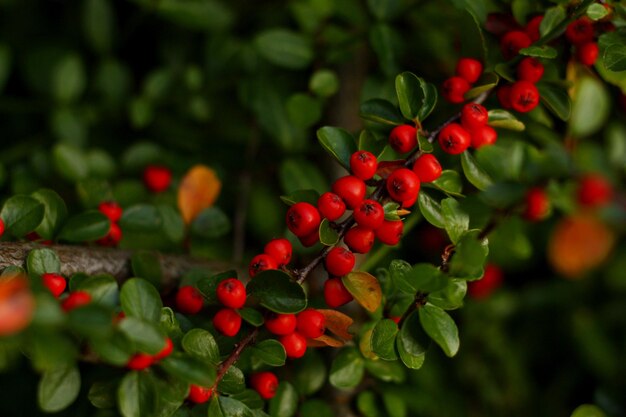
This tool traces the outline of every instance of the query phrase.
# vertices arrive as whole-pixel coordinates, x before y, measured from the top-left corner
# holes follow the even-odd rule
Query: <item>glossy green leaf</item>
[[[356,143],[352,135],[344,129],[326,126],[318,129],[317,134],[318,139],[323,148],[332,156],[344,167],[348,170],[350,170],[350,158],[353,153],[357,151]]]
[[[455,277],[467,279],[477,279],[481,277],[483,273],[483,267],[489,251],[488,243],[487,239],[479,240],[480,231],[473,230],[466,233],[457,241],[454,254],[450,262],[450,275]]]
[[[396,77],[395,82],[396,92],[398,99],[400,109],[402,114],[406,119],[424,121],[435,107],[437,100],[437,89],[431,84],[427,83],[422,79],[409,72],[404,72]]]
[[[219,348],[212,334],[206,330],[198,328],[194,328],[185,334],[181,342],[183,348],[185,352],[198,359],[211,364],[216,365],[220,362],[220,355]]]
[[[248,296],[254,298],[263,306],[276,313],[296,313],[303,310],[306,306],[307,302],[305,293],[301,286],[292,280],[286,273],[276,270],[268,270],[260,273],[253,278],[247,285],[247,292]]]
[[[31,197],[23,195],[14,195],[6,200],[0,212],[0,216],[4,222],[5,230],[12,235],[16,237],[21,237],[37,228],[43,219],[45,211],[45,206],[35,199]]]
[[[398,110],[397,107],[387,100],[381,99],[370,99],[362,103],[360,107],[360,115],[363,119],[382,124],[394,126],[402,124],[405,122],[402,115]]]
[[[596,21],[601,19],[607,16],[608,14],[608,10],[601,4],[600,4],[595,3],[588,6],[586,12],[587,17],[588,17],[592,20]]]
[[[36,274],[41,275],[45,273],[59,273],[61,266],[58,255],[52,249],[46,248],[37,249],[31,250],[28,254],[26,262],[28,272],[31,274]]]
[[[338,388],[351,388],[357,386],[361,381],[363,377],[365,368],[363,358],[357,349],[352,347],[342,349],[332,362],[329,377],[330,384]]]
[[[554,30],[566,17],[566,12],[564,7],[560,5],[547,9],[542,20],[539,26],[539,31],[542,38]]]
[[[157,325],[140,319],[135,317],[130,316],[123,319],[119,324],[119,328],[131,342],[133,342],[137,351],[153,354],[159,353],[164,346],[165,336]]]
[[[516,131],[523,131],[525,127],[524,123],[520,121],[511,113],[505,110],[499,109],[492,109],[494,110],[489,110],[488,115],[489,116],[488,121],[489,126],[496,128],[499,128]]]
[[[481,94],[486,93],[496,87],[499,81],[499,77],[497,73],[494,72],[490,73],[486,73],[475,83],[479,85],[472,88],[463,95],[466,100],[471,100],[476,98],[480,96]]]
[[[189,383],[199,385],[205,387],[210,387],[215,382],[216,374],[216,368],[213,364],[197,359],[193,357],[176,352],[164,359],[158,364],[169,374],[176,378],[180,379]]]
[[[451,279],[444,288],[429,294],[427,300],[432,304],[445,310],[451,310],[459,308],[463,306],[463,300],[467,291],[467,283],[465,280],[457,279]]]
[[[105,381],[98,381],[92,384],[89,390],[88,397],[89,401],[94,407],[102,409],[114,408],[116,403],[116,389],[119,381],[115,380],[107,380]]]
[[[268,339],[251,347],[250,350],[253,356],[264,363],[271,366],[282,366],[285,364],[286,356],[285,350],[282,344],[276,340],[272,339]]]
[[[120,220],[120,227],[124,230],[139,232],[153,232],[161,229],[163,221],[159,211],[155,206],[147,204],[137,204],[125,209]]]
[[[429,223],[438,228],[444,228],[444,219],[441,206],[438,202],[431,197],[428,193],[424,191],[420,191],[418,198],[418,202],[420,211],[424,217]]]
[[[235,394],[241,392],[245,389],[245,378],[243,373],[240,369],[235,366],[230,366],[225,374],[223,378],[218,385],[218,390],[220,393],[231,394]]]
[[[368,130],[362,130],[359,136],[358,141],[358,150],[364,150],[370,152],[378,158],[385,152],[385,149],[387,149],[388,141],[383,138],[377,137],[375,134]]]
[[[308,349],[304,356],[294,363],[293,372],[293,378],[290,379],[299,393],[304,396],[309,396],[322,389],[326,381],[327,375],[327,367],[318,349]]]
[[[406,293],[414,295],[418,292],[430,292],[439,290],[445,287],[447,283],[445,276],[438,268],[431,264],[425,263],[419,263],[407,270],[404,266],[401,270],[398,264],[394,265],[394,269],[392,275],[398,289]]]
[[[461,156],[462,167],[464,174],[470,183],[480,190],[484,190],[488,188],[493,182],[492,180],[478,164],[472,155],[466,150]]]
[[[163,306],[161,298],[155,287],[149,282],[140,278],[132,278],[123,284],[120,294],[120,300],[122,309],[127,316],[134,317],[152,322],[159,322],[161,315],[161,310]]]
[[[219,304],[219,300],[217,299],[216,290],[220,282],[229,278],[237,278],[237,273],[235,270],[231,270],[211,276],[206,278],[202,278],[196,282],[196,287],[202,294],[208,304]]]
[[[328,219],[323,219],[319,227],[319,238],[321,243],[326,246],[333,246],[338,242],[339,238],[339,234],[337,230],[332,227]]]
[[[67,208],[64,201],[55,191],[48,189],[40,189],[30,195],[30,196],[44,205],[44,215],[42,220],[35,230],[36,233],[44,239],[48,240],[53,239],[60,230],[67,217]]]
[[[469,227],[469,215],[461,208],[459,202],[452,198],[445,198],[441,203],[443,219],[445,228],[452,242],[455,243],[459,240],[462,235]]]
[[[462,196],[462,183],[461,178],[458,172],[454,170],[443,170],[439,178],[434,181],[430,183],[424,183],[424,186],[431,186],[449,195],[456,196]]]
[[[404,382],[406,377],[405,369],[400,362],[396,360],[390,361],[366,359],[365,362],[366,371],[377,379],[386,382],[391,382],[400,384]]]
[[[91,347],[98,356],[106,363],[116,366],[122,367],[126,365],[135,351],[133,344],[126,336],[124,333],[114,328],[113,332],[108,335],[104,338],[94,338],[94,343],[91,344]]]
[[[93,241],[104,237],[108,234],[110,227],[110,220],[103,214],[96,210],[90,210],[74,216],[70,217],[64,225],[59,234],[59,239],[71,242],[82,242]]]
[[[276,392],[276,395],[269,401],[269,414],[273,417],[293,417],[297,411],[298,401],[298,395],[293,386],[287,381],[281,381]]]
[[[256,327],[263,326],[264,320],[262,313],[257,310],[249,307],[245,307],[238,310],[239,315],[241,316],[243,320]]]
[[[129,372],[125,375],[120,384],[117,391],[117,399],[119,410],[123,417],[146,417],[154,415],[156,410],[157,398],[157,394],[155,386],[151,377],[147,372]]]
[[[442,309],[431,304],[427,303],[418,310],[420,322],[425,331],[442,349],[447,356],[451,357],[457,354],[460,345],[457,326],[449,315]]]
[[[307,67],[311,62],[313,58],[313,50],[310,40],[301,34],[285,29],[271,29],[260,33],[254,38],[254,43],[260,55],[272,63],[279,66],[292,69],[301,69]]]
[[[427,347],[424,343],[425,336],[421,334],[422,330],[419,320],[419,312],[413,311],[402,324],[402,326],[396,338],[396,344],[399,356],[404,365],[411,369],[420,369],[424,363]]]
[[[256,417],[248,407],[243,403],[236,399],[232,397],[223,396],[219,396],[219,404],[224,417]]]
[[[626,46],[624,45],[614,44],[607,47],[604,52],[603,59],[604,64],[607,70],[618,72],[625,71],[626,69]]]
[[[541,100],[551,112],[561,119],[565,121],[569,119],[572,112],[572,101],[564,88],[552,84],[544,83],[538,83],[537,86],[540,94]]]
[[[519,54],[521,55],[533,57],[537,58],[541,58],[552,59],[557,57],[557,50],[552,47],[545,45],[540,46],[532,46],[520,49]]]
[[[183,381],[172,378],[168,378],[164,379],[160,377],[158,378],[153,378],[158,393],[157,400],[157,409],[154,417],[171,417],[183,404],[189,392],[189,384]]]
[[[55,369],[45,372],[39,381],[37,397],[39,406],[43,411],[50,413],[61,411],[75,401],[79,394],[81,383],[81,379],[79,369],[73,366],[68,366]]]
[[[241,402],[251,409],[254,410],[262,409],[266,403],[255,390],[251,389],[246,389],[238,393],[231,395],[231,398],[235,399]]]
[[[81,281],[76,285],[76,289],[88,292],[91,296],[93,302],[111,307],[115,307],[118,303],[119,299],[119,290],[118,283],[112,275],[106,274],[101,274],[97,275],[93,275]]]
[[[396,360],[397,356],[395,350],[395,342],[398,331],[398,327],[394,321],[389,319],[383,319],[376,324],[371,334],[371,342],[372,352],[380,358],[384,360]]]

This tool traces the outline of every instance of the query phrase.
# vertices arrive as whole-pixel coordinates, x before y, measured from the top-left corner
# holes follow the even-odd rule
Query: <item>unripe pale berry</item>
[[[527,191],[525,198],[525,203],[524,218],[533,222],[539,221],[544,219],[550,214],[550,202],[547,194],[543,188],[535,187]]]
[[[373,154],[367,151],[361,150],[353,153],[350,159],[350,166],[352,174],[357,177],[363,180],[368,180],[372,178],[375,174],[377,169],[378,164],[377,159]]]
[[[392,148],[396,151],[400,153],[408,153],[417,146],[417,131],[415,127],[411,125],[401,125],[393,128],[389,136],[389,143]]]
[[[101,202],[98,207],[99,211],[105,215],[111,222],[115,223],[119,221],[122,215],[122,209],[119,204],[113,201],[106,202]]]
[[[540,39],[540,34],[539,27],[543,19],[543,15],[539,15],[532,18],[527,24],[524,29],[524,30],[529,37],[533,43]]]
[[[496,143],[497,137],[497,133],[495,129],[488,125],[484,125],[473,129],[470,131],[471,137],[471,145],[476,149],[486,145],[492,145]]]
[[[337,308],[353,300],[353,297],[343,284],[340,278],[329,278],[324,285],[324,298],[327,305],[332,308]]]
[[[442,86],[442,94],[445,99],[449,102],[455,104],[461,103],[465,101],[464,95],[469,91],[471,87],[467,80],[458,76],[454,76],[445,80]]]
[[[69,294],[67,298],[63,301],[61,306],[64,311],[68,312],[74,309],[88,304],[91,302],[92,298],[90,294],[84,291],[74,291]]]
[[[476,103],[468,103],[463,106],[461,113],[461,124],[465,129],[469,129],[487,124],[488,120],[488,112],[486,108],[480,104]]]
[[[385,215],[384,210],[380,203],[377,201],[368,199],[362,201],[354,210],[353,215],[356,222],[359,225],[373,230],[377,228],[382,224]]]
[[[366,191],[366,186],[363,180],[351,175],[349,176],[345,176],[338,179],[332,184],[332,192],[339,196],[345,203],[348,208],[352,209],[358,205],[365,197]]]
[[[174,346],[172,341],[168,336],[165,340],[165,345],[163,349],[153,356],[153,359],[156,361],[163,359],[170,355],[173,352]]]
[[[241,327],[242,320],[238,313],[234,310],[229,308],[223,308],[217,312],[213,318],[212,322],[215,329],[225,336],[232,337],[236,335],[239,331]]]
[[[165,191],[169,186],[171,182],[172,176],[170,169],[168,167],[152,165],[145,168],[143,176],[144,183],[149,190],[155,193],[159,193]]]
[[[284,336],[280,336],[278,340],[282,344],[285,349],[286,355],[289,358],[297,359],[303,356],[306,352],[307,346],[305,337],[297,332]]]
[[[196,314],[202,309],[204,300],[201,294],[195,287],[191,286],[181,286],[176,295],[176,303],[177,309],[181,312],[185,314]]]
[[[430,154],[424,154],[417,158],[413,167],[413,171],[415,172],[419,179],[421,183],[426,183],[434,181],[440,177],[442,172],[442,168],[439,162],[434,155]]]
[[[566,38],[573,44],[576,45],[588,42],[593,41],[594,37],[594,29],[592,21],[586,17],[582,17],[570,23],[567,27],[565,33]]]
[[[297,314],[297,332],[305,337],[314,339],[323,335],[326,327],[326,318],[322,313],[314,309],[307,309]]]
[[[613,187],[606,179],[606,178],[598,174],[588,174],[580,179],[577,191],[577,199],[580,204],[587,207],[600,207],[609,203],[613,197]]]
[[[292,333],[295,331],[297,322],[295,314],[284,314],[272,313],[265,321],[265,326],[270,333],[277,335],[287,335]]]
[[[576,55],[578,60],[584,65],[588,66],[592,66],[596,61],[598,57],[599,53],[599,48],[597,43],[592,41],[577,45],[576,50]]]
[[[196,404],[200,404],[205,403],[211,398],[213,392],[212,392],[211,388],[207,387],[202,387],[197,385],[191,384],[190,386],[189,393],[187,399],[192,402]]]
[[[470,296],[475,299],[482,299],[487,297],[493,293],[497,288],[501,286],[503,279],[503,273],[500,268],[492,264],[486,264],[483,276],[478,280],[469,282],[467,290]]]
[[[50,273],[44,273],[41,277],[44,285],[48,288],[51,293],[57,298],[63,293],[67,285],[67,283],[64,277],[58,274]]]
[[[524,113],[533,110],[539,103],[540,96],[537,87],[532,83],[524,80],[515,82],[511,87],[510,96],[511,105],[514,110]]]
[[[471,137],[468,131],[460,125],[456,123],[450,123],[441,130],[438,136],[438,141],[443,151],[447,153],[455,155],[463,152],[471,145]]]
[[[334,221],[340,218],[345,213],[346,209],[346,205],[342,199],[336,194],[330,192],[326,192],[320,196],[317,203],[318,209],[322,216],[330,221]]]
[[[300,237],[308,235],[318,229],[321,219],[318,210],[312,205],[306,202],[298,202],[290,207],[286,216],[286,221],[288,229],[297,236]]]
[[[250,385],[263,399],[267,400],[272,398],[275,396],[278,386],[278,379],[274,373],[265,371],[253,374],[250,377]]]
[[[481,62],[473,58],[462,58],[457,62],[456,71],[456,75],[464,79],[471,84],[475,83],[480,77],[483,70],[483,66]]]
[[[375,232],[376,238],[384,244],[392,246],[398,244],[402,236],[404,224],[401,220],[395,221],[389,221],[385,220],[382,226],[378,228]]]
[[[326,270],[327,270],[329,274],[336,276],[344,276],[351,272],[355,264],[355,257],[353,253],[342,247],[335,247],[330,250],[326,256],[325,261]]]
[[[542,63],[538,60],[534,58],[530,57],[526,57],[519,62],[517,69],[517,76],[519,80],[523,80],[528,81],[532,83],[537,83],[542,77],[544,73],[544,67]]]
[[[264,253],[272,257],[276,261],[278,266],[282,266],[287,265],[291,261],[292,253],[292,245],[287,239],[283,238],[280,238],[272,240],[266,244],[264,249]]]
[[[507,33],[501,38],[500,43],[501,50],[503,55],[506,59],[510,59],[516,56],[519,52],[519,50],[530,46],[532,42],[529,36],[524,32],[518,30],[514,31],[511,31]]]
[[[412,170],[405,168],[400,168],[390,174],[386,181],[386,188],[391,198],[400,203],[417,198],[420,188],[420,182],[418,177]]]
[[[249,275],[251,278],[255,276],[260,272],[267,270],[273,270],[278,268],[278,264],[274,258],[266,254],[260,254],[253,257],[249,265]],[[317,233],[317,230],[314,231]]]
[[[153,356],[145,353],[138,353],[133,355],[130,359],[126,365],[126,367],[132,370],[143,370],[151,366],[154,362]]]
[[[218,284],[216,291],[217,298],[224,306],[235,309],[238,309],[244,306],[246,299],[246,289],[242,282],[235,278],[229,278],[222,281]]]
[[[344,242],[349,248],[352,252],[359,253],[366,253],[370,251],[375,241],[375,235],[373,230],[371,229],[360,226],[355,226],[347,231],[344,237]]]

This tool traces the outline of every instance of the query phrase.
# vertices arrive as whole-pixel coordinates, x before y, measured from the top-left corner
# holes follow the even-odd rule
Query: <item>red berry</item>
[[[540,34],[539,27],[543,19],[543,15],[539,15],[532,18],[527,24],[524,29],[526,33],[529,37],[533,43],[540,39]]]
[[[442,94],[445,99],[449,102],[455,104],[461,103],[465,101],[464,95],[469,91],[471,87],[467,80],[458,76],[453,76],[444,81],[442,88]]]
[[[274,258],[266,254],[260,254],[253,257],[249,265],[249,275],[251,278],[255,276],[260,272],[267,270],[273,270],[278,268],[278,264]],[[317,230],[314,231],[317,233]]]
[[[191,286],[181,286],[176,295],[176,303],[177,309],[181,312],[185,314],[196,314],[202,309],[204,300],[201,294],[195,287]]]
[[[348,208],[352,209],[358,205],[365,197],[366,191],[366,185],[362,180],[354,176],[344,176],[335,181],[332,186],[332,191],[343,200]]]
[[[192,402],[198,404],[206,403],[211,397],[213,393],[212,389],[207,387],[202,387],[197,385],[191,384],[190,386],[189,393],[187,399]]]
[[[330,278],[325,282],[324,287],[324,295],[325,301],[328,306],[332,308],[337,308],[353,300],[353,296],[348,292],[340,278]]]
[[[514,83],[511,87],[510,95],[511,105],[514,110],[524,113],[533,110],[539,103],[540,96],[537,88],[533,83],[521,80]]]
[[[485,268],[483,276],[478,280],[472,281],[468,283],[468,292],[471,297],[477,299],[487,298],[496,289],[501,286],[503,279],[503,274],[500,268],[492,264],[487,264]]]
[[[588,42],[593,41],[594,37],[594,30],[593,23],[587,17],[583,17],[572,22],[567,26],[565,34],[567,39],[573,44],[577,45]]]
[[[527,191],[525,198],[526,207],[525,205],[524,217],[528,220],[534,222],[545,219],[550,214],[550,202],[546,192],[542,188],[534,187]]]
[[[277,335],[286,335],[290,334],[294,332],[296,328],[296,318],[295,314],[284,314],[272,313],[265,321],[265,326],[270,333]]]
[[[266,400],[273,398],[275,396],[278,386],[278,379],[274,373],[265,371],[267,372],[254,373],[250,377],[250,384],[254,390],[258,392],[261,397]]]
[[[401,316],[389,316],[390,321],[391,320],[398,325],[401,319]]]
[[[496,90],[497,97],[501,105],[504,109],[510,109],[512,108],[511,101],[511,95],[510,97],[511,89],[511,85],[506,84],[508,85],[503,85]]]
[[[325,265],[329,274],[336,276],[343,276],[351,272],[355,264],[355,257],[353,253],[346,249],[341,247],[334,247],[327,253],[325,260]]]
[[[544,73],[544,67],[542,63],[538,60],[534,58],[530,57],[525,57],[519,62],[517,69],[517,76],[519,80],[527,81],[533,83],[537,83],[542,77]]]
[[[514,31],[511,31],[507,33],[501,38],[500,43],[501,50],[503,55],[506,59],[510,59],[514,57],[518,54],[520,49],[528,47],[532,44],[530,37],[524,32],[518,30]]]
[[[463,106],[461,113],[461,123],[464,128],[469,129],[487,124],[488,120],[488,112],[486,108],[480,104],[476,103],[468,103]]]
[[[128,369],[135,370],[143,370],[149,367],[154,363],[154,359],[151,355],[143,353],[138,353],[133,355],[130,359],[126,365]]]
[[[42,278],[43,284],[47,287],[54,296],[58,298],[64,291],[67,285],[67,283],[64,277],[60,275],[52,273],[43,273]]]
[[[411,199],[403,201],[401,204],[401,207],[404,208],[409,208],[413,206],[414,206],[417,201],[418,197],[418,195],[415,195],[415,197]]]
[[[386,188],[391,198],[396,201],[401,203],[416,198],[420,189],[420,182],[418,177],[412,170],[405,168],[400,168],[391,173],[387,179]]]
[[[466,130],[460,125],[456,123],[450,123],[441,130],[438,136],[438,140],[441,147],[444,152],[455,155],[463,152],[471,145],[471,137],[468,131]]]
[[[348,230],[344,237],[344,242],[349,248],[352,252],[359,253],[366,253],[370,251],[374,243],[375,239],[374,230],[360,226],[356,226]]]
[[[599,52],[598,44],[595,42],[588,42],[577,45],[576,55],[579,61],[584,65],[588,66],[592,66],[598,58]]]
[[[319,212],[322,216],[330,221],[334,221],[340,218],[344,214],[346,210],[346,206],[342,199],[336,194],[330,192],[326,192],[320,196],[317,203]]]
[[[310,234],[306,236],[298,238],[303,246],[306,247],[310,247],[316,244],[319,240],[319,233],[317,229]]]
[[[461,58],[458,62],[456,68],[456,75],[464,79],[471,84],[475,83],[479,78],[483,70],[483,66],[481,62],[475,59],[471,58]]]
[[[442,168],[439,162],[434,155],[430,154],[423,154],[416,160],[414,165],[413,170],[417,175],[421,183],[425,183],[434,181],[439,178],[442,172]]]
[[[393,128],[389,136],[389,143],[392,148],[396,151],[400,153],[405,153],[409,152],[417,146],[417,131],[415,127],[411,125],[401,125]]]
[[[497,138],[497,131],[488,125],[484,125],[471,130],[470,132],[471,136],[471,144],[476,150],[482,146],[487,145],[492,145],[496,142]]]
[[[0,218],[0,236],[1,238],[4,233],[5,229],[5,225],[4,221]]]
[[[367,199],[362,201],[359,206],[354,209],[353,215],[356,222],[359,225],[367,228],[374,229],[378,228],[382,224],[385,215],[384,210],[380,203],[374,200]]]
[[[352,174],[357,177],[363,180],[367,180],[372,178],[375,174],[377,169],[378,163],[377,158],[370,152],[361,150],[353,153],[350,159],[350,165]]]
[[[168,337],[165,340],[165,347],[155,355],[152,356],[155,361],[163,359],[170,355],[173,351],[174,347],[172,340]]]
[[[105,215],[111,222],[115,223],[119,221],[122,215],[122,209],[119,204],[113,201],[108,202],[101,202],[98,207],[99,211]]]
[[[242,320],[238,313],[234,310],[229,308],[223,308],[217,312],[213,318],[212,322],[215,329],[221,333],[226,336],[231,337],[235,336],[239,331],[241,327]]]
[[[218,299],[224,306],[235,309],[238,309],[244,306],[246,299],[246,289],[242,282],[235,278],[228,278],[219,283],[216,290],[216,294]]]
[[[292,256],[292,245],[287,239],[283,238],[279,238],[272,240],[266,244],[264,249],[264,253],[272,257],[276,261],[278,266],[283,266],[289,264]]]
[[[299,237],[305,236],[317,230],[321,221],[321,220],[318,210],[311,204],[304,202],[298,202],[290,207],[286,216],[286,221],[288,229],[295,235]]]
[[[390,245],[392,246],[398,244],[401,238],[403,233],[403,229],[404,225],[402,221],[388,221],[386,220],[381,227],[378,228],[375,232],[376,238],[386,245]]]
[[[577,199],[580,205],[591,207],[599,207],[607,204],[613,199],[613,187],[602,175],[596,174],[588,174],[580,179],[577,192]]]
[[[62,307],[64,311],[68,312],[74,309],[88,304],[91,302],[92,298],[90,294],[84,291],[75,291],[70,293],[66,299],[62,303]]]
[[[314,309],[307,309],[297,314],[297,331],[302,335],[308,338],[318,338],[324,334],[326,326],[326,318],[322,313]]]
[[[144,183],[149,190],[155,193],[159,193],[165,191],[169,186],[171,182],[172,176],[170,169],[166,167],[162,166],[156,166],[152,165],[145,168],[143,176]]]
[[[295,332],[288,335],[282,336],[278,339],[285,349],[287,358],[299,358],[303,356],[306,352],[307,346],[305,337],[298,333]]]
[[[106,246],[111,247],[117,246],[122,237],[122,233],[121,229],[117,223],[112,223],[111,221],[108,235],[96,241],[102,246]]]

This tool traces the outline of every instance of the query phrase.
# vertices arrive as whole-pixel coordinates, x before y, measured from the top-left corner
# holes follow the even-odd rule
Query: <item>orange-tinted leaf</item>
[[[221,189],[221,182],[212,169],[202,165],[196,165],[190,169],[181,181],[178,192],[178,206],[184,221],[187,224],[191,223],[202,210],[213,205],[219,194]]]
[[[605,225],[595,218],[588,215],[577,215],[564,219],[557,225],[551,237],[548,250],[548,257],[554,269],[559,273],[568,278],[578,278],[586,272],[598,266],[606,260],[613,246],[615,239],[613,232]]]
[[[381,304],[382,298],[382,293],[381,288],[376,278],[367,272],[358,271],[354,271],[341,278],[344,285],[358,303],[370,312],[375,312]]]
[[[17,275],[0,278],[0,336],[8,335],[16,333],[28,326],[32,318],[34,312],[35,304],[34,298],[29,288],[27,279],[21,275]]]
[[[333,347],[341,347],[345,345],[345,342],[328,335],[323,335],[319,337],[314,339],[307,339],[307,347],[324,347],[328,346]]]
[[[376,359],[379,357],[372,351],[371,340],[371,336],[373,332],[373,327],[365,331],[359,341],[359,348],[364,357],[371,359]]]
[[[329,309],[319,309],[318,311],[322,313],[325,317],[326,325],[326,329],[334,334],[339,337],[345,340],[351,340],[353,336],[349,331],[349,327],[353,324],[353,320],[348,316],[338,311]]]

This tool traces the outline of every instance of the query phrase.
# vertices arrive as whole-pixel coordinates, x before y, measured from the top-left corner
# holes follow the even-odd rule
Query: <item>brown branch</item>
[[[244,349],[248,346],[254,343],[257,336],[259,332],[259,328],[255,327],[251,332],[238,343],[235,346],[235,348],[224,362],[220,366],[214,383],[211,389],[215,393],[220,382],[228,371],[228,369],[236,363]]]

